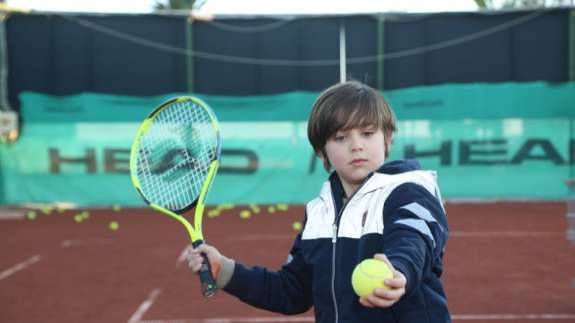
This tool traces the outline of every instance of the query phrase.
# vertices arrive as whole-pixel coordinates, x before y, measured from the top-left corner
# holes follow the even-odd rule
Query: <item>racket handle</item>
[[[203,262],[202,260],[202,265],[199,271],[199,275],[201,287],[201,291],[202,295],[206,298],[210,298],[214,296],[217,292],[217,287],[216,282],[212,274],[211,266],[206,255],[202,253]],[[193,247],[196,248],[204,242],[200,240],[193,243]]]

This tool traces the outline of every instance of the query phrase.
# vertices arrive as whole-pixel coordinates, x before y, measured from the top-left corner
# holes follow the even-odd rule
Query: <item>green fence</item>
[[[437,170],[444,198],[481,199],[563,199],[568,193],[562,182],[573,174],[572,168],[575,147],[572,121],[575,116],[575,84],[550,85],[541,83],[524,84],[474,85],[450,85],[390,91],[385,93],[400,120],[390,159],[418,158],[426,168]],[[0,204],[70,202],[85,206],[120,204],[125,205],[142,205],[130,182],[128,174],[128,159],[130,143],[139,123],[154,106],[174,94],[157,97],[125,97],[95,94],[55,97],[25,92],[21,97],[23,126],[20,139],[16,143],[0,146]],[[220,171],[208,199],[210,203],[303,203],[316,195],[327,175],[309,146],[306,135],[306,119],[317,93],[289,93],[274,96],[256,97],[224,97],[200,96],[212,106],[222,123],[223,151]]]

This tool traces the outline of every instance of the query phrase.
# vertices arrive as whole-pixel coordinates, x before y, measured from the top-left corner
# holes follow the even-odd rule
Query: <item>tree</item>
[[[154,7],[154,9],[159,10],[182,10],[186,9],[188,10],[195,9],[199,9],[207,1],[205,0],[161,0],[163,1],[156,0]]]
[[[500,1],[492,0],[475,0],[475,2],[480,9],[502,9],[525,8],[536,8],[543,7],[564,6],[568,6],[573,5],[573,0],[504,0]]]

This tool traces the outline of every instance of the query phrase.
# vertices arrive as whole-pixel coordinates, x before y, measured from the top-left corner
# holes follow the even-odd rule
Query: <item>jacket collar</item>
[[[375,172],[369,175],[361,185],[358,190],[354,195],[362,195],[380,188],[385,185],[385,181],[377,180],[377,179],[387,175],[394,175],[416,170],[421,170],[421,166],[417,160],[409,159],[407,160],[398,160],[389,162],[384,164]],[[343,198],[346,196],[340,178],[334,170],[329,177],[329,181],[325,182],[320,191],[320,197],[325,200],[333,198],[335,204],[336,210],[340,210],[343,205]]]

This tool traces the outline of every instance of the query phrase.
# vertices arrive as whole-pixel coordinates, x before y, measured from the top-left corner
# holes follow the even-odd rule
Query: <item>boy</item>
[[[441,281],[443,252],[448,234],[447,220],[442,205],[434,173],[421,170],[417,161],[397,161],[384,164],[395,129],[395,118],[389,106],[378,92],[358,82],[352,81],[330,87],[319,96],[313,107],[308,124],[309,141],[329,172],[334,170],[316,198],[307,204],[304,228],[296,237],[287,262],[278,272],[271,272],[261,267],[250,268],[223,256],[213,246],[203,245],[188,256],[190,268],[197,273],[201,264],[201,253],[205,253],[211,263],[218,286],[243,301],[257,307],[286,314],[303,313],[313,306],[316,322],[410,322],[414,323],[435,322],[451,322]],[[373,257],[387,262],[395,276],[384,281],[391,289],[377,289],[369,296],[360,298],[354,294],[351,284],[351,274],[355,266],[364,259]]]

